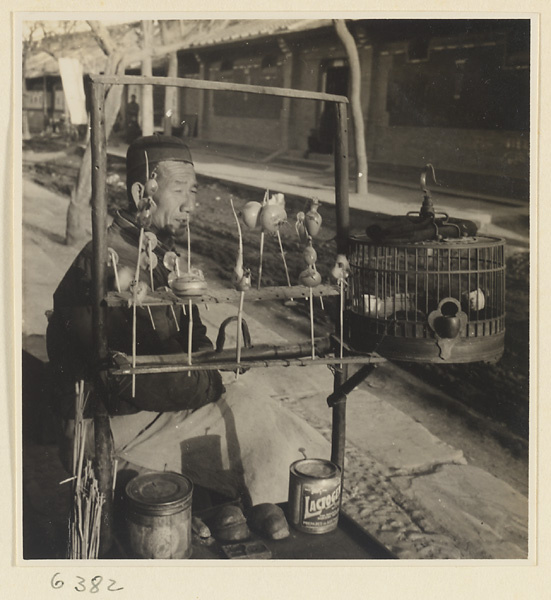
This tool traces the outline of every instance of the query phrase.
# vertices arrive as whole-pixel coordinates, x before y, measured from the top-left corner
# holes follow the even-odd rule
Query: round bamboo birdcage
[[[469,235],[457,225],[451,225],[447,215],[437,220],[425,188],[425,201],[416,222],[428,223],[432,239],[407,242],[375,241],[368,235],[352,236],[349,240],[350,273],[344,319],[345,340],[353,349],[364,352],[375,352],[384,357],[395,360],[444,363],[461,363],[498,360],[503,353],[505,328],[505,271],[504,240],[484,235]],[[457,235],[447,237],[441,233],[450,231],[459,228]]]

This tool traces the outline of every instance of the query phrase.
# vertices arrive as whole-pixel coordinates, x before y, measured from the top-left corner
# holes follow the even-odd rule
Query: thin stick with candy
[[[137,312],[138,288],[140,264],[140,260],[143,242],[144,229],[143,226],[140,230],[138,246],[138,257],[133,285],[133,289],[132,308],[133,312],[132,331],[132,367],[136,368],[136,355],[137,335],[136,328]],[[133,372],[132,377],[132,398],[135,398],[135,375]]]
[[[237,321],[236,350],[236,361],[239,365],[241,356],[241,335],[243,307],[245,291],[251,287],[250,274],[250,270],[243,267],[243,241],[241,228],[238,217],[234,207],[233,201],[230,197],[231,206],[238,229],[238,237],[239,241],[238,250],[236,261],[232,276],[232,283],[236,290],[240,291],[240,301],[238,310]],[[238,366],[236,373],[236,379],[241,371],[240,370]]]
[[[189,314],[188,337],[188,364],[191,365],[192,363],[192,346],[193,324],[192,301],[193,300],[189,299]],[[191,255],[190,232],[189,219],[186,220],[187,240],[187,270],[189,274],[191,271]],[[191,372],[188,370],[188,376],[191,376]],[[180,268],[177,266],[178,272]]]

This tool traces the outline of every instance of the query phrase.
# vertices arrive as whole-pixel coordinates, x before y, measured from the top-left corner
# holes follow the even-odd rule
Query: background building
[[[528,199],[529,189],[530,70],[530,20],[404,20],[382,19],[347,21],[355,39],[361,63],[361,97],[368,154],[370,178],[415,181],[420,168],[428,161],[433,162],[444,185],[486,194]],[[167,75],[170,56],[176,53],[178,75],[184,77],[311,90],[347,95],[351,86],[347,56],[330,20],[219,20],[211,21],[170,21],[157,35],[167,51],[153,56],[153,75]],[[189,136],[208,144],[226,144],[247,149],[263,157],[292,162],[307,160],[313,166],[331,166],[333,115],[330,107],[315,102],[228,92],[178,89],[173,101],[170,117],[175,134]],[[56,73],[55,58],[34,52],[25,68],[29,91],[23,106],[28,112],[31,132],[40,130],[47,115],[60,116],[64,110],[60,80]],[[56,40],[64,55],[80,56],[86,72],[101,72],[106,60],[91,34],[79,33]],[[110,28],[115,42],[127,53],[140,51],[140,24],[134,23]],[[165,128],[165,87],[154,88],[154,123],[157,129]],[[140,94],[140,88],[126,90],[120,117],[124,123],[124,106],[132,93]],[[140,60],[129,63],[126,73],[140,74]]]

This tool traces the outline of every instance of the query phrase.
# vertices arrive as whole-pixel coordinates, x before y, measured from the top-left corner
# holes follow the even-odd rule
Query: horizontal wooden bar
[[[182,78],[151,76],[111,75],[90,74],[89,77],[93,84],[126,85],[158,85],[163,86],[238,92],[269,95],[284,97],[349,104],[348,98],[344,96],[303,90],[244,84]]]
[[[244,346],[241,351],[241,360],[255,360],[293,358],[300,358],[311,354],[311,343],[309,339],[308,342],[304,341],[282,345],[266,344],[256,344],[250,347]],[[135,364],[150,364],[177,365],[188,362],[188,354],[183,351],[179,353],[147,355],[136,355]],[[192,353],[193,360],[196,364],[201,363],[215,362],[217,363],[234,361],[236,357],[236,348],[227,348],[219,351],[211,349]],[[334,342],[331,336],[315,337],[314,343],[316,354],[325,355],[333,353]],[[118,352],[112,356],[115,364],[124,368],[130,365],[131,358],[123,353]]]
[[[230,371],[240,369],[275,367],[337,365],[346,364],[376,364],[386,362],[384,358],[377,356],[328,357],[317,357],[312,360],[311,356],[302,358],[276,359],[251,360],[236,362],[202,363],[190,365],[186,364],[174,365],[146,364],[133,368],[131,366],[109,369],[110,374],[115,376],[165,373],[171,373],[191,371],[223,370]]]
[[[324,296],[335,296],[340,294],[339,287],[331,285],[320,285],[313,288],[305,286],[276,286],[266,287],[259,290],[251,288],[245,292],[244,298],[245,302],[275,300],[308,299],[311,289],[313,297]],[[160,291],[150,292],[139,304],[145,306],[187,304],[191,299],[193,303],[204,304],[239,303],[241,293],[232,289],[221,289],[199,296],[177,296],[171,291]],[[133,297],[131,291],[123,292],[109,292],[106,297],[107,306],[131,306]]]

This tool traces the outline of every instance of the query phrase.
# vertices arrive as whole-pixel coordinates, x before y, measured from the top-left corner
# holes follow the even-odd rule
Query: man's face
[[[172,234],[188,220],[196,205],[195,198],[197,190],[197,182],[193,166],[188,163],[167,161],[159,163],[156,169],[158,189],[153,198],[157,206],[152,213],[152,226],[160,231],[165,231]]]

